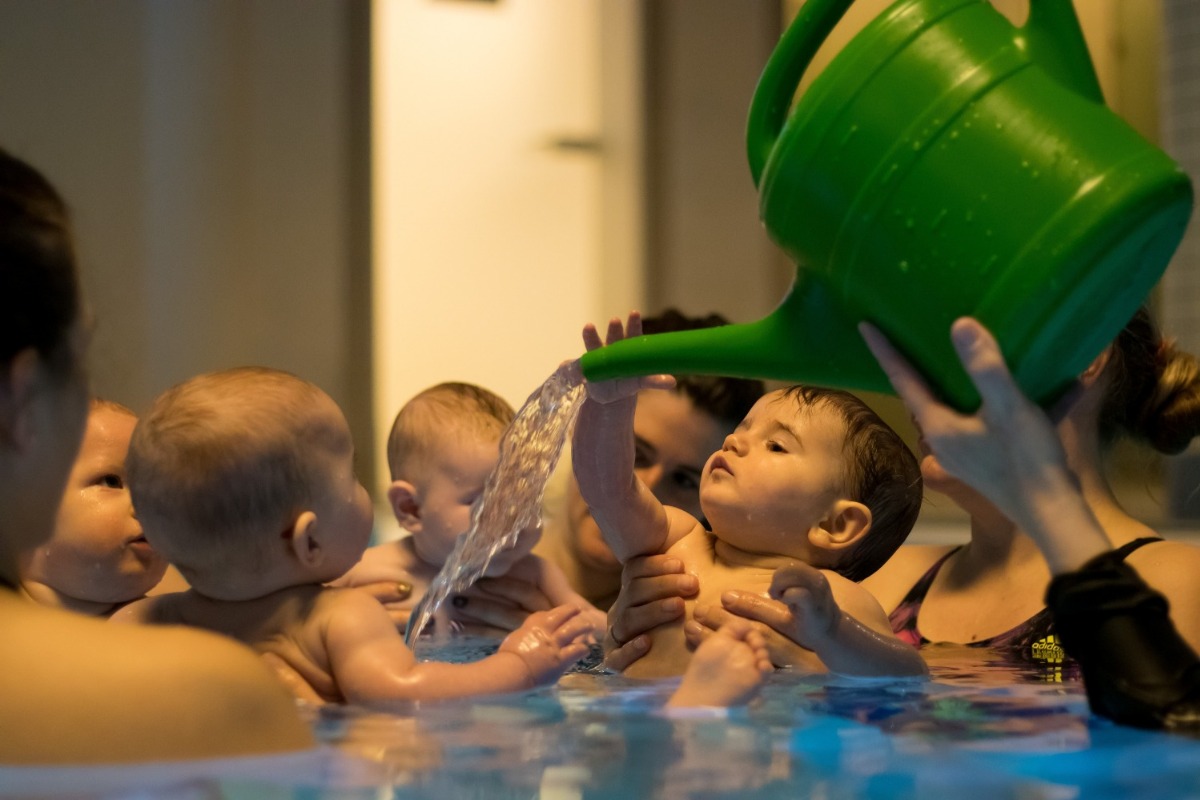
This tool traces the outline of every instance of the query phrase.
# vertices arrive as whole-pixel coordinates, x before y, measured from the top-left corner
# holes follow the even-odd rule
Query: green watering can
[[[759,322],[634,338],[583,355],[581,369],[592,380],[657,373],[700,374],[766,378],[880,392],[892,389],[856,331],[863,319],[883,330],[951,405],[967,411],[980,401],[951,348],[948,328],[958,316],[975,315],[996,334],[1017,380],[1028,395],[1044,404],[1058,395],[1119,332],[1162,274],[1186,227],[1193,203],[1190,181],[1174,162],[1106,108],[1071,0],[1031,0],[1027,24],[1016,28],[986,0],[899,0],[852,39],[790,110],[799,78],[852,0],[807,0],[764,69],[750,109],[747,139],[751,172],[760,192],[760,213],[769,234],[799,266],[793,288],[775,311]]]

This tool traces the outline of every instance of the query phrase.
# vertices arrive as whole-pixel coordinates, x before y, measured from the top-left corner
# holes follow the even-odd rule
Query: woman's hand
[[[960,360],[981,396],[981,406],[975,414],[963,414],[939,402],[920,375],[876,328],[864,323],[860,328],[863,338],[912,414],[928,445],[946,471],[971,486],[1036,540],[1054,570],[1074,568],[1110,546],[1084,501],[1057,434],[1047,414],[1026,398],[1011,376],[995,338],[977,320],[962,317],[951,326],[951,339]]]
[[[520,627],[531,614],[548,610],[554,606],[543,592],[532,582],[509,576],[482,578],[463,593],[453,596],[450,601],[452,618],[462,623],[480,625],[507,631],[513,631]]]
[[[693,611],[693,619],[686,624],[684,629],[689,645],[696,647],[723,625],[742,619],[750,621],[762,636],[773,664],[778,667],[795,667],[824,672],[825,667],[817,656],[798,642],[805,637],[805,619],[800,619],[788,604],[778,599],[751,592],[731,590],[722,594],[722,606],[697,606]]]
[[[353,587],[359,591],[363,591],[371,595],[383,606],[394,623],[398,628],[402,629],[406,626],[415,601],[412,599],[413,585],[407,581],[379,581]]]
[[[699,589],[698,579],[693,575],[685,574],[681,559],[664,555],[653,555],[631,559],[625,566],[622,575],[622,587],[618,597],[608,614],[608,630],[604,642],[607,667],[617,671],[623,671],[649,651],[649,639],[644,634],[652,629],[681,617],[685,610],[684,598],[695,596]]]

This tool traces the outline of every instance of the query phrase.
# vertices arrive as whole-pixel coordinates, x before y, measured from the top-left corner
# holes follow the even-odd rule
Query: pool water
[[[247,759],[176,766],[63,770],[0,769],[0,796],[267,798],[653,798],[1021,798],[1200,798],[1200,740],[1129,729],[1089,716],[1081,684],[1053,682],[1015,666],[986,660],[978,650],[936,646],[929,649],[931,681],[862,681],[781,671],[769,678],[757,703],[736,711],[696,710],[669,714],[661,710],[674,682],[636,682],[605,672],[595,652],[554,686],[525,694],[437,704],[414,704],[383,713],[338,706],[304,709],[324,747],[316,753],[272,759]],[[495,640],[464,637],[446,645],[420,644],[419,655],[444,660],[470,660],[493,650]]]

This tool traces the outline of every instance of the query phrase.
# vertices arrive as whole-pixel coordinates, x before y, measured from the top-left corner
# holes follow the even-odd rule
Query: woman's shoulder
[[[8,647],[23,657],[6,660],[0,670],[3,685],[22,688],[12,693],[4,711],[20,723],[36,740],[41,719],[56,729],[51,741],[27,743],[24,753],[11,753],[15,758],[39,756],[28,748],[43,747],[43,755],[58,761],[88,761],[181,758],[271,752],[308,746],[312,739],[295,714],[294,703],[253,652],[219,635],[191,629],[112,624],[49,608],[8,609],[0,628]],[[137,731],[126,737],[111,737],[112,730]]]
[[[1184,541],[1166,539],[1156,542],[1151,542],[1136,549],[1125,558],[1126,563],[1137,571],[1147,583],[1171,597],[1174,593],[1166,587],[1186,588],[1200,595],[1200,580],[1196,580],[1200,572],[1200,546]]]

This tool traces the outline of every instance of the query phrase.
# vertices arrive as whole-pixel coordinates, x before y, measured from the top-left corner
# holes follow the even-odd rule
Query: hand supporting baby
[[[531,614],[522,625],[506,637],[497,652],[511,654],[521,659],[529,673],[529,688],[552,683],[568,668],[580,659],[588,650],[587,638],[593,631],[592,624],[580,615],[580,608],[571,606],[561,606],[547,611]]]
[[[822,668],[816,655],[830,640],[836,626],[843,616],[833,596],[826,576],[812,566],[797,561],[775,570],[768,596],[734,590],[723,593],[721,607],[698,607],[694,613],[694,619],[685,626],[685,633],[691,646],[697,646],[711,636],[720,627],[740,618],[752,620],[762,636],[773,663],[779,666]]]

